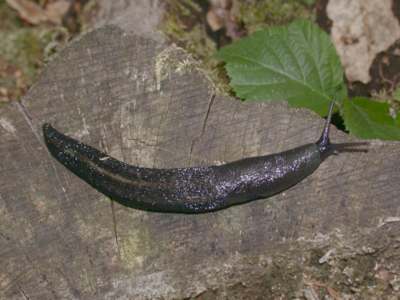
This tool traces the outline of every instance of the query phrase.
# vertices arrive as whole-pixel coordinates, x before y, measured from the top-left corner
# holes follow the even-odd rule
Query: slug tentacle
[[[329,142],[329,125],[334,105],[332,101],[328,116],[321,138],[315,143],[308,144],[283,152],[264,156],[247,158],[217,166],[165,169],[144,168],[126,164],[94,148],[80,142],[59,132],[49,124],[43,124],[43,132],[46,144],[51,154],[62,164],[86,182],[104,194],[126,206],[150,211],[184,213],[203,213],[222,209],[234,205],[273,195],[289,188],[308,176],[317,169],[323,159],[341,147],[346,150],[346,145],[334,145]]]
[[[321,155],[321,159],[323,160],[327,157],[333,153],[329,137],[330,125],[333,112],[333,110],[335,102],[331,101],[329,108],[328,115],[320,138],[316,143],[318,147],[319,151]]]
[[[335,105],[335,101],[331,101],[329,108],[328,114],[326,120],[321,136],[316,143],[318,147],[321,157],[321,161],[323,161],[329,156],[333,154],[338,154],[341,152],[363,152],[363,153],[367,152],[367,149],[358,148],[356,147],[368,145],[368,142],[341,143],[335,144],[331,143],[329,137],[330,125],[332,117],[334,105]]]

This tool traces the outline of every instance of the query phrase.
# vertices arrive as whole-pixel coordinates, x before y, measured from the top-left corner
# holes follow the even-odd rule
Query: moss
[[[288,299],[296,297],[296,292],[299,288],[299,279],[302,278],[303,271],[301,266],[297,263],[289,262],[287,258],[282,256],[283,257],[275,257],[272,264],[268,268],[268,270],[262,280],[264,287],[268,292],[272,296],[278,297],[281,295],[285,295]]]
[[[0,102],[16,99],[23,95],[26,90],[32,83],[39,69],[42,65],[44,57],[43,53],[45,48],[51,40],[52,34],[56,29],[43,26],[28,26],[21,21],[16,12],[7,5],[5,1],[0,1],[0,71]]]
[[[121,237],[119,237],[119,242],[121,259],[123,260],[126,268],[130,269],[134,269],[137,267],[143,267],[145,257],[148,257],[150,253],[156,249],[155,247],[151,247],[149,237],[148,231],[142,229],[140,230],[133,230],[129,232],[129,235]]]
[[[78,20],[77,20],[80,25],[80,28],[81,32],[87,32],[92,26],[92,25],[96,23],[96,18],[100,9],[100,4],[98,0],[87,0],[87,1],[83,7],[81,13],[77,15]]]
[[[349,259],[343,260],[341,265],[343,270],[342,272],[350,281],[354,286],[363,286],[374,285],[376,282],[374,275],[375,258],[370,255],[358,255],[353,258]],[[346,269],[351,271],[351,273],[346,272]]]
[[[316,249],[311,249],[309,253],[308,264],[309,265],[313,267],[313,277],[318,280],[324,282],[329,280],[332,270],[331,271],[331,266],[327,263],[321,263],[320,260],[327,252],[329,250],[325,248],[326,249],[314,248]]]
[[[5,0],[0,0],[0,27],[1,31],[7,31],[12,30],[21,26],[21,22],[18,17],[16,12],[10,8],[7,4]]]
[[[253,32],[259,29],[274,25],[279,25],[286,24],[298,18],[305,18],[309,19],[314,17],[308,6],[304,4],[304,2],[297,0],[265,0],[261,1],[253,0],[247,0],[245,1],[235,1],[234,14],[239,21],[244,23],[246,28],[249,33]]]
[[[28,28],[20,28],[7,31],[0,31],[0,39],[2,42],[0,45],[0,86],[7,90],[8,95],[11,99],[20,97],[31,84],[36,76],[39,69],[42,65],[44,57],[44,50],[50,40],[51,35],[50,34],[51,30]]]
[[[6,102],[13,99],[17,99],[23,95],[35,79],[39,71],[51,54],[67,42],[71,34],[67,27],[47,24],[31,25],[21,20],[17,12],[8,5],[5,0],[0,0],[0,98],[0,102]],[[47,2],[42,0],[33,1],[42,6]],[[93,7],[84,6],[86,14]],[[79,14],[73,21],[79,23]]]
[[[0,32],[0,39],[5,42],[0,47],[0,55],[11,64],[20,66],[23,72],[30,77],[34,75],[36,66],[39,65],[42,57],[42,48],[44,44],[40,37],[40,32],[29,29],[22,28],[11,32]]]

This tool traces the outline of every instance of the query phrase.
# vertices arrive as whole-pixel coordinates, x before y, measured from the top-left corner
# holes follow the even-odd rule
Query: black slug
[[[203,213],[218,210],[234,205],[273,195],[287,189],[314,172],[325,158],[336,151],[335,145],[329,142],[329,128],[334,102],[329,107],[329,113],[320,139],[315,143],[308,144],[280,153],[264,156],[247,158],[217,166],[196,167],[168,169],[156,169],[133,166],[117,160],[98,150],[62,134],[47,123],[43,125],[43,131],[46,144],[51,154],[61,163],[82,179],[101,192],[122,204],[131,207],[150,211],[184,213]]]

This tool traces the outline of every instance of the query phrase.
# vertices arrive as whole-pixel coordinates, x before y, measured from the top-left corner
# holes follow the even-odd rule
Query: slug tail
[[[333,152],[333,148],[329,138],[330,125],[332,117],[335,101],[331,101],[329,108],[328,115],[320,138],[316,143],[316,144],[317,145],[322,158],[323,160]]]

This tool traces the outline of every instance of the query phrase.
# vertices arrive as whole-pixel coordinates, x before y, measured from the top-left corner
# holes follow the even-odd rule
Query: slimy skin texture
[[[230,206],[268,197],[288,189],[315,171],[323,160],[332,152],[329,141],[329,125],[333,104],[331,104],[328,118],[322,135],[318,142],[304,145],[281,153],[243,159],[218,166],[195,167],[170,169],[155,169],[132,166],[117,160],[94,148],[84,144],[61,133],[47,123],[43,125],[43,132],[46,144],[51,154],[62,164],[82,179],[102,193],[122,204],[133,208],[161,212],[184,213],[203,213],[223,209]]]
[[[230,206],[273,195],[289,188],[313,172],[320,164],[320,154],[315,144],[310,144],[277,154],[243,159],[219,166],[215,166],[169,169],[155,169],[135,167],[119,161],[96,149],[75,140],[62,134],[46,123],[43,128],[46,144],[52,155],[67,168],[101,192],[124,205],[140,209],[163,212],[194,213],[208,212],[225,208]]]

